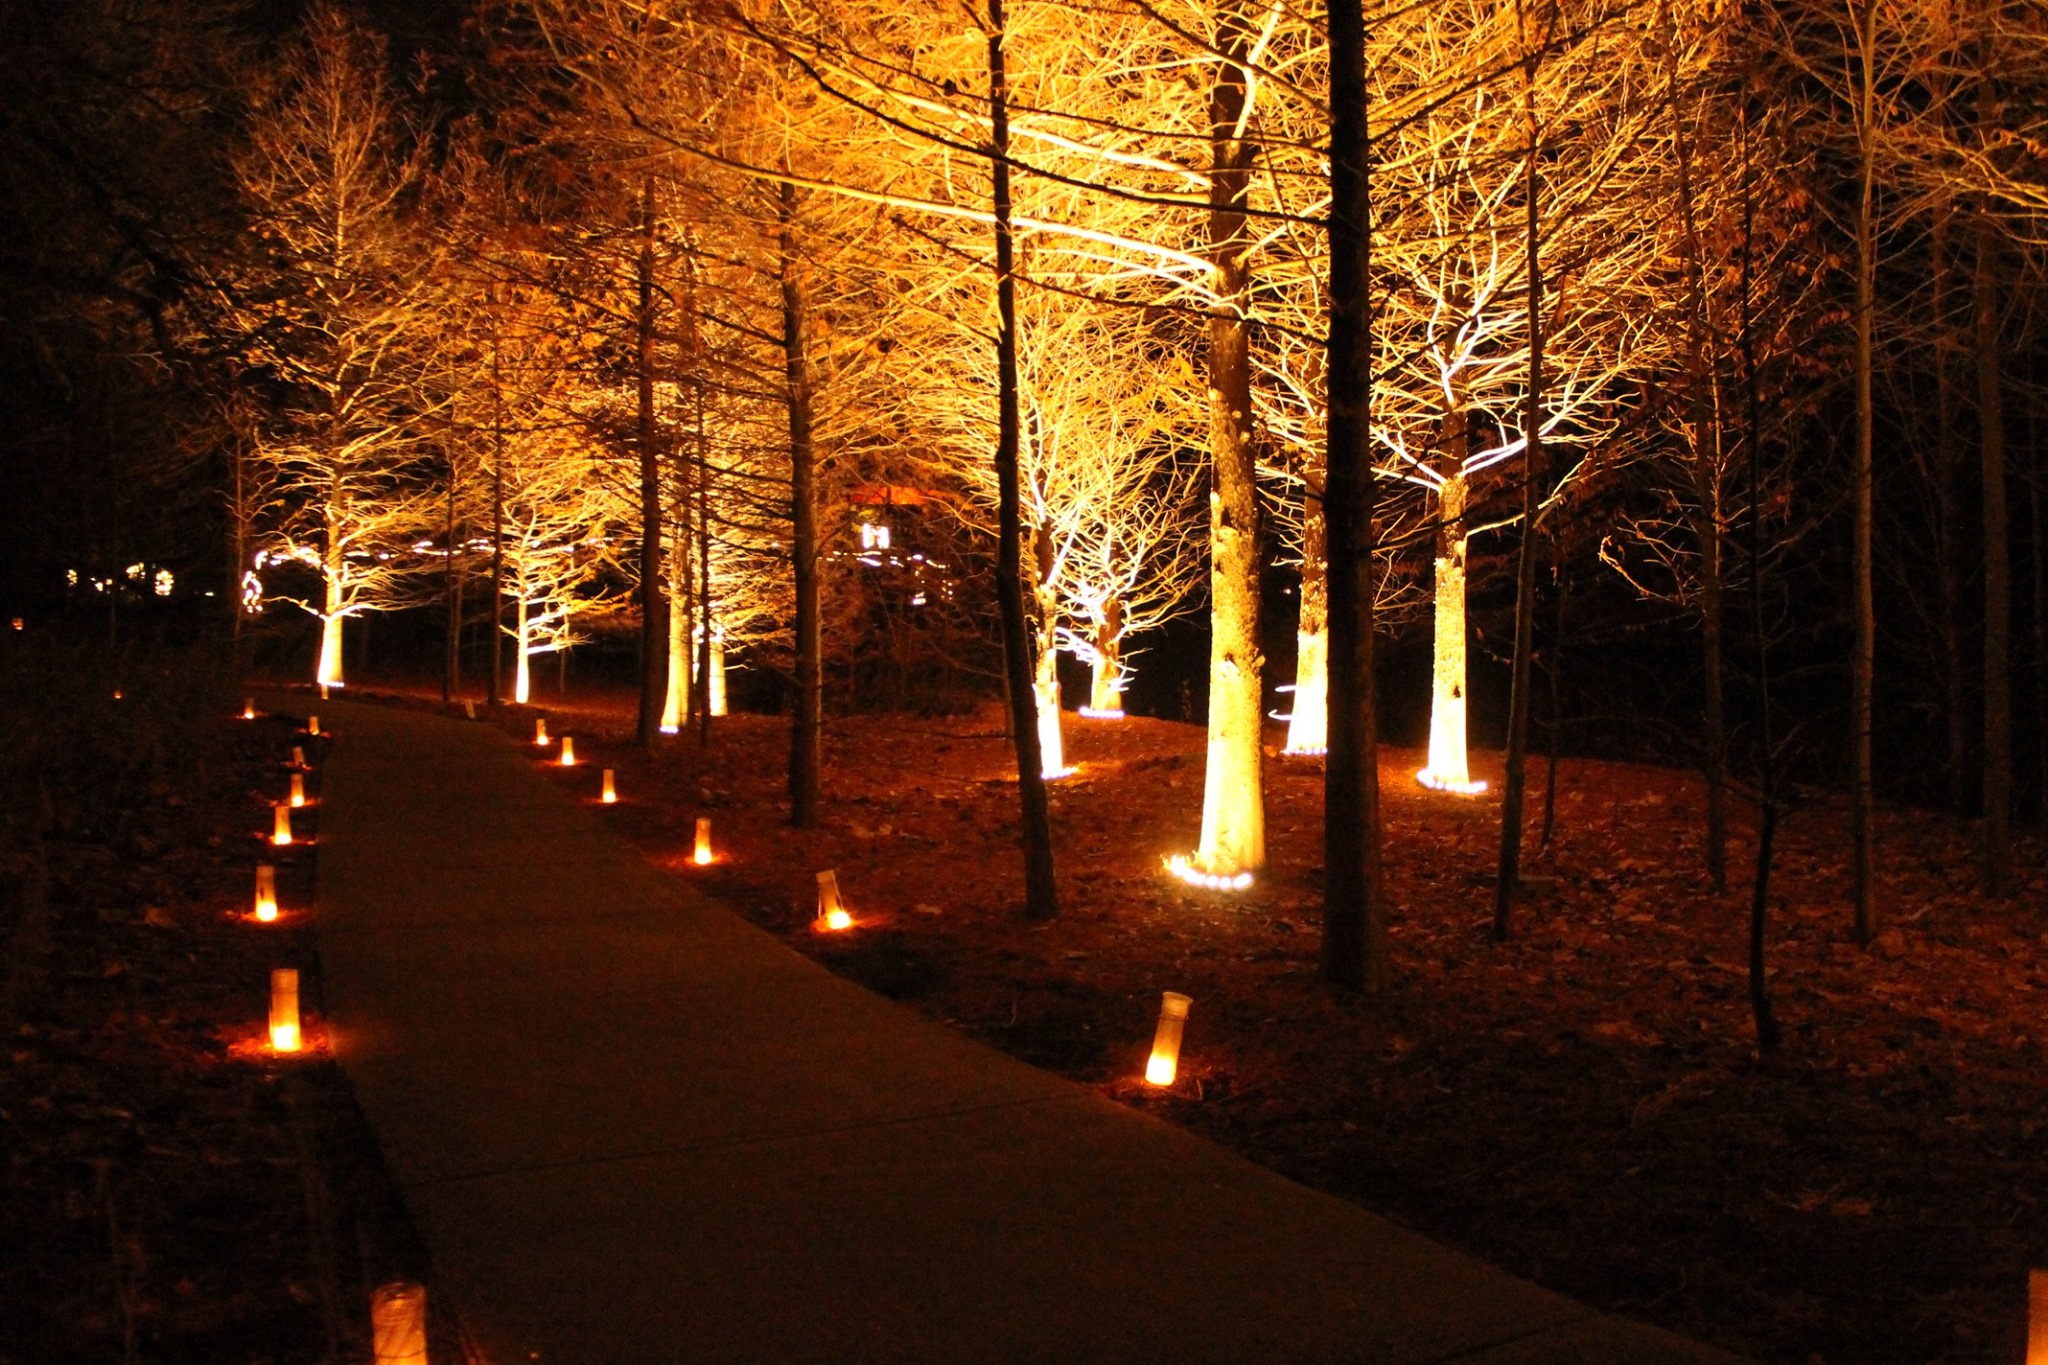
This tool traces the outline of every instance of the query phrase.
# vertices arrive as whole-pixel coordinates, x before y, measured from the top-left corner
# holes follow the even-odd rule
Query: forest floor
[[[10,635],[0,659],[0,1365],[302,1365],[369,1358],[369,1290],[393,1278],[425,1279],[426,1262],[343,1075],[321,1044],[317,951],[310,926],[322,742],[277,717],[244,720],[203,651],[133,655],[117,671],[98,653]],[[307,1049],[280,1059],[265,1046],[269,972],[300,968]],[[272,805],[287,793],[293,745],[307,751],[311,805],[294,813],[294,846],[271,847]],[[282,914],[262,925],[251,916],[256,863],[276,865]],[[454,1325],[442,1314],[435,1343],[453,1360]]]
[[[2048,1263],[2048,882],[2038,841],[2022,841],[2020,894],[1996,904],[1979,896],[1969,823],[1916,810],[1881,813],[1879,902],[1884,928],[1868,951],[1851,939],[1844,812],[1826,803],[1795,809],[1783,825],[1770,915],[1771,983],[1785,1046],[1766,1058],[1754,1046],[1745,970],[1750,824],[1735,820],[1729,892],[1713,893],[1701,869],[1702,784],[1689,772],[1567,758],[1560,766],[1554,837],[1528,868],[1536,892],[1504,945],[1488,941],[1498,803],[1429,793],[1412,781],[1419,754],[1388,751],[1382,773],[1395,987],[1380,1001],[1341,998],[1318,981],[1320,764],[1276,757],[1267,765],[1271,878],[1247,894],[1200,893],[1166,876],[1162,857],[1192,849],[1201,804],[1203,732],[1183,723],[1067,719],[1071,776],[1051,785],[1063,911],[1054,923],[1023,920],[1011,760],[999,717],[836,717],[827,724],[823,827],[799,832],[784,824],[785,722],[751,715],[721,719],[708,752],[686,736],[650,760],[631,746],[623,698],[545,708],[552,730],[576,735],[580,764],[555,779],[594,799],[601,767],[616,768],[621,799],[607,814],[653,858],[832,969],[1001,1048],[1559,1291],[1767,1362],[2016,1362],[2024,1354],[2026,1269]],[[1139,1080],[1162,989],[1195,997],[1178,1084],[1161,1094]],[[814,871],[833,867],[856,924],[843,934],[816,931]],[[698,814],[713,818],[717,862],[691,866],[689,840]],[[502,723],[530,741],[531,712],[511,712]],[[1475,775],[1498,780],[1498,755],[1480,754]]]

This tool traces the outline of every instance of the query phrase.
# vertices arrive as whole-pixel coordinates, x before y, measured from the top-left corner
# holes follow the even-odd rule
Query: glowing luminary
[[[326,682],[319,683],[319,694],[321,699],[325,700],[329,699],[330,691],[330,684]]]
[[[475,702],[471,699],[465,699],[463,703],[466,719],[473,721],[475,718]]]
[[[617,802],[617,796],[613,769],[607,768],[602,772],[601,803],[612,804]]]
[[[2048,1270],[2034,1269],[2029,1273],[2029,1329],[2026,1365],[2048,1365]]]
[[[699,816],[696,820],[693,860],[697,865],[708,865],[714,861],[712,846],[712,822],[709,816]],[[825,880],[833,874],[825,873],[819,877],[822,896]],[[836,905],[836,881],[833,886],[833,897]]]
[[[320,735],[319,719],[316,713],[308,716],[307,727],[307,734],[316,737]]]
[[[550,742],[544,717],[536,717],[534,743],[536,747],[546,747]]]
[[[278,916],[278,904],[275,885],[275,867],[270,864],[258,864],[255,871],[254,916],[260,922],[274,922]]]
[[[118,701],[123,699],[123,692],[117,688],[112,695],[113,699]]]
[[[1145,1078],[1149,1084],[1160,1087],[1172,1086],[1177,1074],[1178,1060],[1189,1010],[1192,1002],[1191,997],[1177,992],[1168,991],[1164,993],[1153,1046],[1147,1065]]]
[[[573,742],[573,736],[562,736],[559,760],[560,766],[568,767],[576,764]]]
[[[272,1050],[279,1053],[296,1053],[302,1046],[299,1001],[299,972],[295,969],[275,969],[271,974],[271,989],[269,1032]]]
[[[417,1283],[395,1282],[380,1287],[373,1292],[371,1303],[373,1356],[374,1365],[428,1365],[426,1322],[426,1289]]]
[[[299,746],[293,746],[290,767],[298,769],[304,769],[310,766],[306,763],[303,748]]]
[[[293,843],[289,805],[281,803],[274,807],[274,829],[271,842],[277,846],[287,846]]]
[[[256,716],[253,699],[246,700],[242,718],[246,720],[253,720]]]
[[[841,904],[835,871],[827,870],[816,874],[819,897],[819,908],[818,921],[826,930],[837,931],[849,928],[852,923],[851,917]]]
[[[303,773],[293,772],[290,779],[290,789],[288,804],[293,808],[303,807],[306,803]]]

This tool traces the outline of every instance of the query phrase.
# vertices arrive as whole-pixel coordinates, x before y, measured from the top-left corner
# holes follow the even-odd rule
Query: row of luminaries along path
[[[255,864],[253,897],[247,917],[253,925],[275,925],[292,910],[280,904],[275,859],[317,845],[317,836],[305,830],[305,817],[317,815],[317,791],[308,792],[308,780],[317,774],[317,757],[331,735],[322,729],[318,712],[312,712],[285,766],[285,792],[273,806],[271,830],[264,836],[271,860]],[[231,1053],[287,1065],[296,1057],[327,1052],[326,1039],[302,1006],[300,968],[279,966],[270,972],[267,1023],[262,1032],[233,1044]],[[401,1279],[374,1288],[368,1308],[371,1346],[376,1365],[428,1365],[428,1339],[425,1286]],[[256,721],[260,714],[252,697],[239,713],[244,721]]]

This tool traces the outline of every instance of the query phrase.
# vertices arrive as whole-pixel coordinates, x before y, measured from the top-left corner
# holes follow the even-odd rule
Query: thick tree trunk
[[[1986,894],[1997,898],[2010,894],[2012,875],[2010,823],[2012,767],[2010,640],[2011,622],[2009,521],[2007,499],[2003,390],[1999,353],[1999,311],[1996,230],[1986,204],[1978,209],[1974,295],[1976,365],[1979,401],[1984,565],[1983,886]],[[1988,90],[1979,107],[1990,108]]]
[[[668,670],[667,648],[668,620],[662,585],[662,517],[659,452],[654,404],[655,322],[655,221],[654,182],[650,175],[643,184],[641,238],[636,270],[638,295],[636,313],[637,442],[639,459],[641,540],[639,566],[642,625],[640,642],[641,670],[636,737],[641,747],[652,748],[657,741]]]
[[[1121,698],[1123,681],[1122,650],[1121,646],[1124,626],[1124,614],[1121,601],[1112,595],[1104,602],[1101,619],[1096,622],[1094,643],[1096,654],[1091,680],[1090,711],[1102,717],[1120,716],[1123,712]]]
[[[1331,132],[1330,301],[1324,504],[1326,527],[1328,631],[1328,755],[1325,767],[1325,894],[1322,970],[1336,984],[1383,992],[1390,980],[1380,876],[1381,842],[1373,640],[1376,492],[1371,458],[1370,425],[1373,347],[1370,282],[1372,228],[1364,18],[1362,0],[1330,0],[1329,21]]]
[[[1252,151],[1238,127],[1246,112],[1250,27],[1234,0],[1219,15],[1218,47],[1221,55],[1209,97],[1212,153],[1208,249],[1216,304],[1209,323],[1211,490],[1211,636],[1207,747],[1202,828],[1193,868],[1204,876],[1235,878],[1262,872],[1266,864],[1262,760],[1262,660],[1258,634],[1259,570],[1255,456],[1251,418],[1251,373],[1245,313],[1249,303],[1247,205]]]
[[[514,638],[514,702],[525,706],[531,699],[531,628],[528,601],[523,590],[515,595],[514,612],[515,621]]]
[[[991,163],[998,316],[999,438],[995,458],[999,498],[997,586],[1007,695],[1018,774],[1021,843],[1026,885],[1026,915],[1035,919],[1053,918],[1058,912],[1049,809],[1038,730],[1034,722],[1034,692],[1024,594],[1019,448],[1021,432],[1019,392],[1007,92],[1004,45],[1005,23],[1003,0],[988,0],[988,57],[992,130]]]
[[[1434,569],[1433,685],[1428,764],[1420,778],[1427,785],[1458,792],[1475,790],[1468,768],[1467,730],[1466,577],[1467,547],[1466,502],[1469,487],[1461,468],[1464,451],[1466,415],[1459,411],[1447,418],[1446,445],[1451,471],[1439,488],[1439,521]]]
[[[1304,479],[1302,514],[1303,542],[1297,637],[1297,661],[1293,698],[1285,753],[1314,755],[1326,752],[1328,741],[1328,637],[1327,526],[1324,502],[1326,491],[1320,477],[1312,473]]]

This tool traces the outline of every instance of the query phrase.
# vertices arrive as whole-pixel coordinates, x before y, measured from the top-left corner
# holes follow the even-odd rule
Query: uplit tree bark
[[[1425,784],[1455,791],[1474,789],[1467,760],[1467,661],[1466,576],[1469,530],[1466,519],[1467,482],[1460,469],[1464,457],[1466,415],[1455,411],[1446,416],[1444,444],[1449,471],[1438,490],[1438,524],[1433,579],[1434,614],[1432,684],[1428,758],[1423,777]]]
[[[1226,0],[1218,16],[1217,49],[1210,93],[1211,154],[1208,238],[1215,304],[1208,326],[1211,486],[1211,630],[1207,751],[1202,828],[1193,866],[1204,875],[1230,877],[1263,872],[1266,863],[1262,758],[1262,658],[1258,635],[1260,565],[1247,326],[1250,236],[1245,213],[1254,149],[1245,125],[1250,116],[1246,66],[1252,31],[1238,0]]]
[[[1872,559],[1874,467],[1873,346],[1877,244],[1875,216],[1876,142],[1876,44],[1877,0],[1864,0],[1861,14],[1849,0],[1859,56],[1856,113],[1858,155],[1855,218],[1855,439],[1851,483],[1853,530],[1852,565],[1852,617],[1855,635],[1851,661],[1852,839],[1852,891],[1855,933],[1860,942],[1869,943],[1875,932],[1873,865],[1874,782],[1872,741],[1875,639],[1876,632]]]
[[[1302,553],[1297,634],[1297,659],[1293,699],[1285,747],[1286,753],[1312,755],[1325,752],[1328,744],[1328,593],[1326,491],[1323,479],[1312,473],[1304,478],[1302,504]]]
[[[658,739],[667,678],[668,605],[662,591],[662,514],[659,437],[654,404],[656,285],[654,277],[656,228],[655,185],[651,175],[643,179],[639,249],[636,262],[635,375],[637,394],[636,451],[639,463],[640,513],[639,593],[642,619],[640,637],[640,682],[636,736],[641,747],[652,748]]]

